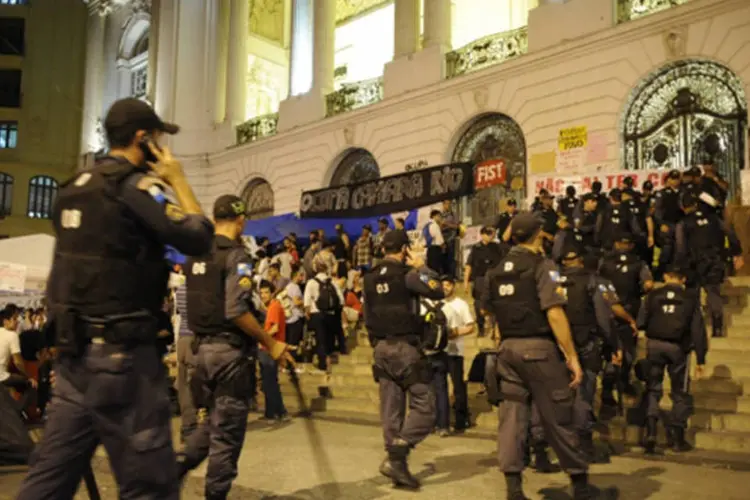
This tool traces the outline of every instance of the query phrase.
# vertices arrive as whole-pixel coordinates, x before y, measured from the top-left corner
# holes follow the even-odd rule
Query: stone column
[[[430,0],[424,2],[424,48],[439,47],[446,51],[451,51],[452,22],[451,17],[451,0]]]
[[[104,64],[104,50],[106,23],[106,17],[101,16],[97,13],[91,13],[87,21],[87,42],[83,116],[82,118],[81,151],[82,155],[98,148],[96,137],[97,121],[102,118],[103,82],[103,76],[105,72]]]
[[[214,120],[217,124],[225,121],[226,115],[227,79],[230,12],[231,9],[230,0],[219,0],[218,13],[218,22],[216,28],[214,53],[215,83],[215,107]]]
[[[151,103],[155,103],[156,86],[156,82],[158,67],[158,63],[159,30],[160,6],[161,0],[152,0],[151,7],[151,18],[149,30],[149,44],[147,82],[147,98]]]
[[[291,15],[290,64],[289,73],[289,97],[301,95],[309,91],[312,84],[312,7],[311,0],[293,0],[293,5]]]
[[[175,81],[176,63],[176,52],[178,32],[178,6],[176,0],[159,0],[159,13],[158,24],[152,22],[151,34],[158,31],[159,44],[156,49],[150,48],[156,55],[156,65],[161,68],[155,76],[153,105],[160,117],[165,120],[174,120]]]
[[[335,0],[316,0],[312,3],[314,7],[313,14],[313,92],[319,92],[325,95],[333,91],[334,85],[335,26],[335,18],[336,4]]]
[[[229,24],[229,35],[226,101],[226,121],[235,126],[243,123],[246,119],[245,115],[247,96],[247,72],[248,64],[247,41],[249,33],[249,0],[231,0],[231,10]]]
[[[395,22],[394,59],[410,55],[418,50],[420,31],[420,0],[395,0]]]

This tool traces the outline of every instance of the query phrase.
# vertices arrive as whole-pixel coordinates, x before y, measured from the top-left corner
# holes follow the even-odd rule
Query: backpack
[[[422,319],[424,324],[422,340],[422,348],[428,351],[443,352],[447,346],[449,333],[447,318],[442,309],[443,303],[441,300],[433,304],[422,299],[421,304],[426,310],[426,312]]]
[[[334,314],[338,312],[341,308],[341,302],[335,286],[330,278],[324,281],[314,278],[319,285],[319,295],[316,301],[316,306],[321,313]]]

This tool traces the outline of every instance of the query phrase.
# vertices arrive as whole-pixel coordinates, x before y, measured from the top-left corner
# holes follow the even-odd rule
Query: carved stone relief
[[[284,0],[249,0],[250,4],[249,8],[250,16],[249,25],[251,33],[283,45],[284,37]]]
[[[686,56],[687,38],[688,33],[686,25],[680,27],[674,28],[664,33],[663,38],[667,56],[670,59],[682,58]]]

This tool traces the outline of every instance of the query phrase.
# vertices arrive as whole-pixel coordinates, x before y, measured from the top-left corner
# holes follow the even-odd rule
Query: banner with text
[[[614,171],[575,175],[538,175],[529,177],[529,195],[533,198],[542,189],[546,189],[554,196],[563,196],[567,185],[573,185],[579,194],[590,192],[592,183],[597,180],[601,182],[605,193],[614,188],[623,187],[625,178],[632,177],[639,190],[645,180],[652,181],[655,190],[663,187],[665,178],[670,170],[618,170]]]
[[[354,184],[302,192],[300,207],[300,218],[339,218],[373,216],[414,209],[448,199],[453,199],[471,194],[474,187],[474,177],[471,163],[458,163],[433,167]]]
[[[559,130],[558,149],[556,153],[556,171],[560,173],[575,173],[583,167],[585,163],[588,140],[588,131],[586,126],[578,126]]]

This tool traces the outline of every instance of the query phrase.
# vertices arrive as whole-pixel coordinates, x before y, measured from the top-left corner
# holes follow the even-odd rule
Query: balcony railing
[[[452,78],[491,66],[526,53],[528,49],[528,31],[526,26],[518,29],[487,36],[477,40],[463,47],[446,54],[447,70],[448,78]]]
[[[617,0],[617,19],[618,23],[622,23],[636,19],[668,9],[686,3],[691,0]]]
[[[256,117],[236,127],[237,140],[237,144],[250,143],[262,138],[277,134],[278,117],[278,113],[271,113]]]
[[[326,116],[329,117],[350,111],[381,101],[383,97],[383,80],[381,76],[373,79],[350,83],[343,84],[341,89],[326,96]]]

